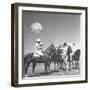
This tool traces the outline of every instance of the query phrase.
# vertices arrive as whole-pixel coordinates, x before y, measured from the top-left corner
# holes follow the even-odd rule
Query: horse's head
[[[80,58],[80,49],[77,49],[74,53],[73,58],[71,59],[75,60],[79,60]]]
[[[80,56],[80,49],[77,49],[74,53],[74,55],[79,56]]]
[[[55,55],[57,51],[56,50],[56,49],[53,43],[51,43],[49,48],[50,54],[49,52],[50,56]]]
[[[54,51],[55,51],[55,48],[52,42],[50,45],[45,51],[46,52],[49,54]]]

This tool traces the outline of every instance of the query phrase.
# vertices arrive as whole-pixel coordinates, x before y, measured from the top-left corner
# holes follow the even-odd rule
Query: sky
[[[75,14],[61,13],[49,12],[45,12],[29,11],[23,11],[22,14],[22,26],[24,42],[24,54],[31,52],[34,52],[34,48],[35,42],[38,38],[40,38],[44,45],[43,46],[45,50],[50,44],[51,41],[55,46],[56,47],[57,47],[63,43],[65,42],[70,43],[75,43],[78,48],[80,48],[80,16],[79,14]],[[38,25],[41,26],[41,31],[38,33],[36,33],[38,26]],[[36,25],[35,23],[39,23],[37,25],[37,29],[35,26],[33,30],[32,26],[33,24]]]

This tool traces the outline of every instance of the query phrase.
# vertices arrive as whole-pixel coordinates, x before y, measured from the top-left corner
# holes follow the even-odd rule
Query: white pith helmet
[[[41,42],[41,40],[39,39],[37,39],[37,42]]]

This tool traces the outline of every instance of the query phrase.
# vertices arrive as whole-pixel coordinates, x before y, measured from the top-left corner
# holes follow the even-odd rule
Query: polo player
[[[74,53],[77,49],[75,43],[72,44],[73,46],[72,45],[73,55]]]
[[[62,57],[65,63],[65,66],[64,66],[66,70],[66,73],[69,69],[69,62],[67,62],[68,57],[67,52],[68,46],[66,42],[64,44],[63,42],[62,51],[63,49],[63,53]]]
[[[77,49],[76,48],[75,43],[73,43],[70,45],[72,49],[71,58],[72,61],[72,57]]]
[[[77,49],[75,43],[72,43],[72,50],[71,57],[73,61],[72,65],[73,63],[73,68],[75,68],[75,60],[73,60],[73,58],[74,54]]]
[[[43,56],[43,51],[42,53],[43,48],[43,44],[40,39],[37,39],[36,43],[35,44],[35,50],[34,57],[38,57]]]
[[[67,43],[64,43],[62,48],[63,52],[63,56],[62,57],[65,61],[66,63],[67,59],[67,50],[68,46]]]

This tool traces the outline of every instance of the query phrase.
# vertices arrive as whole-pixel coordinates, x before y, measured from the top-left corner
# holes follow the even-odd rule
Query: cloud
[[[32,33],[33,32],[36,34],[40,34],[41,33],[43,29],[42,24],[38,22],[35,22],[31,24],[30,27],[32,29]]]

